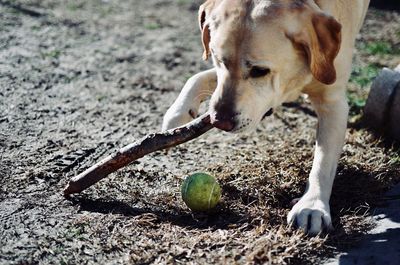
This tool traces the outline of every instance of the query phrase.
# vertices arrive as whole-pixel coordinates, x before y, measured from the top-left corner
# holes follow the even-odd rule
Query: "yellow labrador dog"
[[[264,116],[283,103],[297,99],[301,93],[307,94],[318,115],[318,128],[314,159],[306,191],[289,213],[287,220],[312,235],[332,228],[329,201],[338,161],[344,141],[347,122],[348,108],[345,89],[350,75],[355,40],[362,24],[369,4],[369,0],[208,0],[200,7],[199,19],[204,49],[203,59],[212,57],[214,68],[197,74],[188,80],[177,99],[164,115],[163,130],[177,127],[189,121],[198,114],[200,103],[212,92],[209,108],[213,125],[222,130],[236,133],[255,128]]]

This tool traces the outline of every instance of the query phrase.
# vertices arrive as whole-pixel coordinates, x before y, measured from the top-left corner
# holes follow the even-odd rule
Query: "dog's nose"
[[[215,127],[219,129],[223,130],[227,132],[231,131],[235,128],[235,124],[234,117],[221,116],[214,112],[211,116],[211,124]]]

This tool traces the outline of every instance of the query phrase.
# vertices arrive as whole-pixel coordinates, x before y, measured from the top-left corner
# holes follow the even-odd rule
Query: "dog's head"
[[[218,128],[228,131],[237,132],[253,128],[261,121],[265,114],[285,101],[299,95],[303,87],[314,79],[324,84],[333,84],[336,79],[334,60],[340,50],[341,34],[341,25],[332,17],[322,12],[313,0],[208,0],[199,9],[199,21],[204,49],[203,59],[207,60],[211,56],[217,72],[218,84],[210,102],[210,111],[213,124]]]

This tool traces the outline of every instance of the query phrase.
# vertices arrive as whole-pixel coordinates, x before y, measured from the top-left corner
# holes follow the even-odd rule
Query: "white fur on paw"
[[[313,236],[317,235],[325,230],[330,231],[332,228],[329,203],[315,198],[309,198],[305,195],[294,205],[292,209],[289,213],[287,218],[288,224],[299,228],[304,230],[308,234]]]
[[[197,115],[194,111],[190,109],[186,110],[179,109],[177,110],[172,106],[166,113],[163,118],[162,131],[164,131],[175,128],[179,127],[193,120],[193,115]]]

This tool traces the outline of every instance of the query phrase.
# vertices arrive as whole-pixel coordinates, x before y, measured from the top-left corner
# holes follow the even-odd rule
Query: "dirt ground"
[[[382,66],[394,67],[400,60],[400,14],[395,12],[370,9],[364,29],[358,40],[354,71],[349,88],[349,99],[352,109],[346,143],[339,167],[331,202],[335,231],[327,237],[309,238],[299,232],[286,227],[286,216],[292,199],[302,195],[310,168],[315,137],[316,119],[306,100],[300,100],[297,104],[283,107],[262,123],[254,133],[236,136],[214,130],[196,140],[173,149],[167,155],[163,152],[152,154],[121,170],[68,201],[61,194],[68,180],[106,155],[148,133],[160,129],[163,114],[175,98],[188,77],[211,66],[201,60],[201,50],[196,15],[200,1],[178,0],[115,1],[97,0],[58,1],[54,0],[9,1],[0,0],[0,264],[220,264],[247,263],[296,264],[315,263],[357,242],[361,235],[373,226],[366,218],[375,206],[384,203],[377,197],[400,180],[400,153],[397,147],[374,136],[363,127],[361,115],[370,82]],[[180,198],[179,187],[185,175],[203,170],[217,176],[223,189],[222,202],[213,213],[206,215],[192,215]]]

